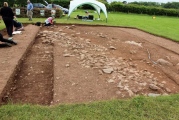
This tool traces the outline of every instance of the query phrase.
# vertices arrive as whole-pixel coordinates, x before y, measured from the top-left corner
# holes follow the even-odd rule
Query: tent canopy
[[[106,21],[107,19],[107,15],[106,6],[102,3],[95,0],[73,0],[71,1],[70,2],[70,6],[68,16],[69,17],[72,12],[78,7],[85,4],[88,4],[95,8],[95,9],[97,12],[100,19],[100,11],[102,10],[106,17]]]

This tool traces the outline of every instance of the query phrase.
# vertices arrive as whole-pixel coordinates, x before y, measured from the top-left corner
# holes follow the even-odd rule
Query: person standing
[[[29,19],[29,21],[33,21],[32,20],[33,10],[32,12],[33,8],[33,4],[29,1],[31,0],[28,0],[27,3],[27,15]]]
[[[13,18],[15,17],[13,12],[11,8],[9,6],[8,8],[8,3],[6,2],[4,2],[4,6],[2,7],[0,11],[0,15],[1,15],[6,27],[7,31],[9,37],[12,37],[13,29]]]

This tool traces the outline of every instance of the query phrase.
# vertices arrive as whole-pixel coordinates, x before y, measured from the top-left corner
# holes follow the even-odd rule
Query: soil
[[[5,102],[10,101],[14,103],[26,103],[46,105],[51,105],[65,103],[80,103],[116,99],[128,99],[139,95],[152,96],[175,94],[179,92],[179,53],[177,53],[178,43],[168,40],[164,38],[152,35],[136,29],[115,27],[97,26],[71,25],[59,25],[52,27],[42,27],[37,36],[34,44],[27,54],[26,58],[21,65],[21,69],[14,78],[14,83],[11,87],[10,93],[8,94],[8,98]]]

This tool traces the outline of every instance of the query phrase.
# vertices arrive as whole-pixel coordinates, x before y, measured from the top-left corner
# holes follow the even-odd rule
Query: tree
[[[124,1],[121,3],[126,4],[127,4],[127,1]]]
[[[108,1],[106,0],[98,0],[96,0],[103,3]]]
[[[179,9],[179,2],[169,2],[165,4],[162,6],[165,8],[170,8]]]

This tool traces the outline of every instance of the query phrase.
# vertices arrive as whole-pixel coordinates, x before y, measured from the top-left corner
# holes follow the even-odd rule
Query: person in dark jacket
[[[15,31],[23,31],[24,29],[22,23],[17,21],[18,20],[13,20],[14,28],[15,26]]]
[[[3,38],[3,36],[0,32],[0,40],[1,42],[5,42],[7,46],[11,47],[13,45],[17,45],[17,43],[15,41],[11,40],[10,40]]]
[[[0,15],[1,15],[6,27],[8,35],[10,36],[8,37],[12,37],[13,29],[13,22],[14,14],[11,8],[9,6],[8,8],[8,3],[6,2],[4,2],[4,6],[2,7],[0,11]]]

